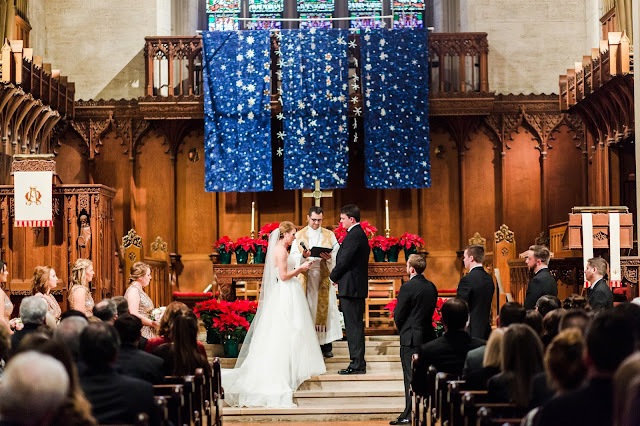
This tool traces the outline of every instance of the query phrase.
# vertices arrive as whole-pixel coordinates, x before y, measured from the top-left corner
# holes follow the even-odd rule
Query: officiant
[[[331,341],[341,340],[343,336],[337,304],[336,288],[330,282],[329,275],[335,265],[335,260],[339,245],[333,232],[322,227],[323,211],[320,206],[312,206],[309,210],[307,217],[308,225],[296,233],[295,240],[292,245],[290,255],[297,265],[308,260],[314,247],[321,247],[332,250],[328,252],[317,253],[319,261],[313,263],[308,271],[300,274],[299,278],[306,288],[306,295],[312,317],[324,357],[328,358],[333,357]]]

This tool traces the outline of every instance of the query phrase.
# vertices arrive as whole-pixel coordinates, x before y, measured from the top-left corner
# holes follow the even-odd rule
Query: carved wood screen
[[[9,271],[7,289],[15,303],[30,293],[31,281],[34,268],[39,265],[48,265],[54,268],[60,281],[54,293],[64,301],[72,266],[77,259],[82,257],[91,259],[94,265],[95,277],[90,285],[95,302],[122,293],[122,286],[117,284],[117,268],[113,232],[113,200],[116,190],[102,185],[59,185],[53,187],[53,228],[13,228],[14,202],[14,186],[2,185],[0,189],[0,256],[7,264]],[[68,307],[62,305],[63,311]]]

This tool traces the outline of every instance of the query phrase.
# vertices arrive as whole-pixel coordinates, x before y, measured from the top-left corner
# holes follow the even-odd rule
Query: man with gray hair
[[[93,308],[93,315],[98,318],[105,322],[110,322],[108,323],[114,324],[115,320],[118,316],[117,303],[110,299],[105,299],[97,303]]]
[[[23,299],[20,305],[19,312],[24,326],[22,330],[17,331],[12,335],[11,340],[12,351],[15,351],[21,341],[26,335],[34,332],[45,323],[48,308],[47,303],[42,296],[30,296]]]
[[[3,374],[2,386],[0,388],[0,424],[19,426],[33,426],[50,424],[56,412],[63,402],[67,395],[69,387],[69,377],[62,363],[50,356],[31,351],[18,354],[10,360]]]
[[[79,336],[88,324],[88,322],[86,318],[79,316],[71,316],[61,320],[59,324],[55,329],[53,338],[65,344],[69,349],[74,359],[77,363],[79,359]]]

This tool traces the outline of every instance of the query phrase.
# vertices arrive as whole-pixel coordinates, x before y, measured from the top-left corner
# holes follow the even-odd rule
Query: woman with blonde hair
[[[124,295],[127,300],[129,308],[129,312],[133,315],[139,317],[143,325],[141,332],[142,336],[148,339],[156,338],[157,334],[156,330],[159,326],[158,322],[151,319],[151,314],[154,308],[151,298],[144,292],[143,288],[149,285],[151,278],[151,270],[149,266],[143,262],[135,262],[130,269],[129,282],[130,284]]]
[[[37,266],[34,271],[32,280],[31,295],[42,296],[47,303],[48,307],[48,313],[55,321],[55,323],[59,322],[61,314],[61,310],[60,306],[51,292],[52,289],[56,288],[58,279],[55,270],[49,266]]]
[[[2,287],[5,287],[7,282],[8,274],[6,263],[0,260],[0,287],[0,308],[0,323],[6,327],[6,329],[10,331],[10,327],[9,323],[14,306],[10,299],[4,291]]]
[[[92,280],[94,276],[94,269],[92,261],[88,259],[77,259],[73,266],[71,276],[71,286],[69,294],[69,308],[75,310],[82,312],[88,317],[92,317],[93,313],[94,301],[89,286],[89,284]]]

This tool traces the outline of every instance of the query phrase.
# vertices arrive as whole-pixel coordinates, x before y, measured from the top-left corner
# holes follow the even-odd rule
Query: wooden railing
[[[24,48],[22,40],[5,41],[2,50],[2,84],[12,84],[21,87],[24,91],[62,115],[73,119],[74,111],[75,83],[68,82],[67,77],[61,76],[59,70],[53,70],[51,64],[43,63],[42,57],[34,56],[32,48]]]
[[[480,92],[489,92],[488,75],[488,42],[486,33],[431,33],[429,37],[429,68],[431,96],[446,95],[451,93]],[[174,96],[202,95],[202,37],[198,35],[191,37],[170,36],[162,37],[145,37],[145,84],[147,96],[169,97]]]
[[[599,89],[614,77],[633,73],[633,50],[628,38],[622,32],[609,32],[607,40],[600,40],[600,47],[591,50],[591,55],[583,56],[582,61],[575,63],[575,67],[567,70],[567,74],[559,76],[559,104],[562,111],[567,110]]]

